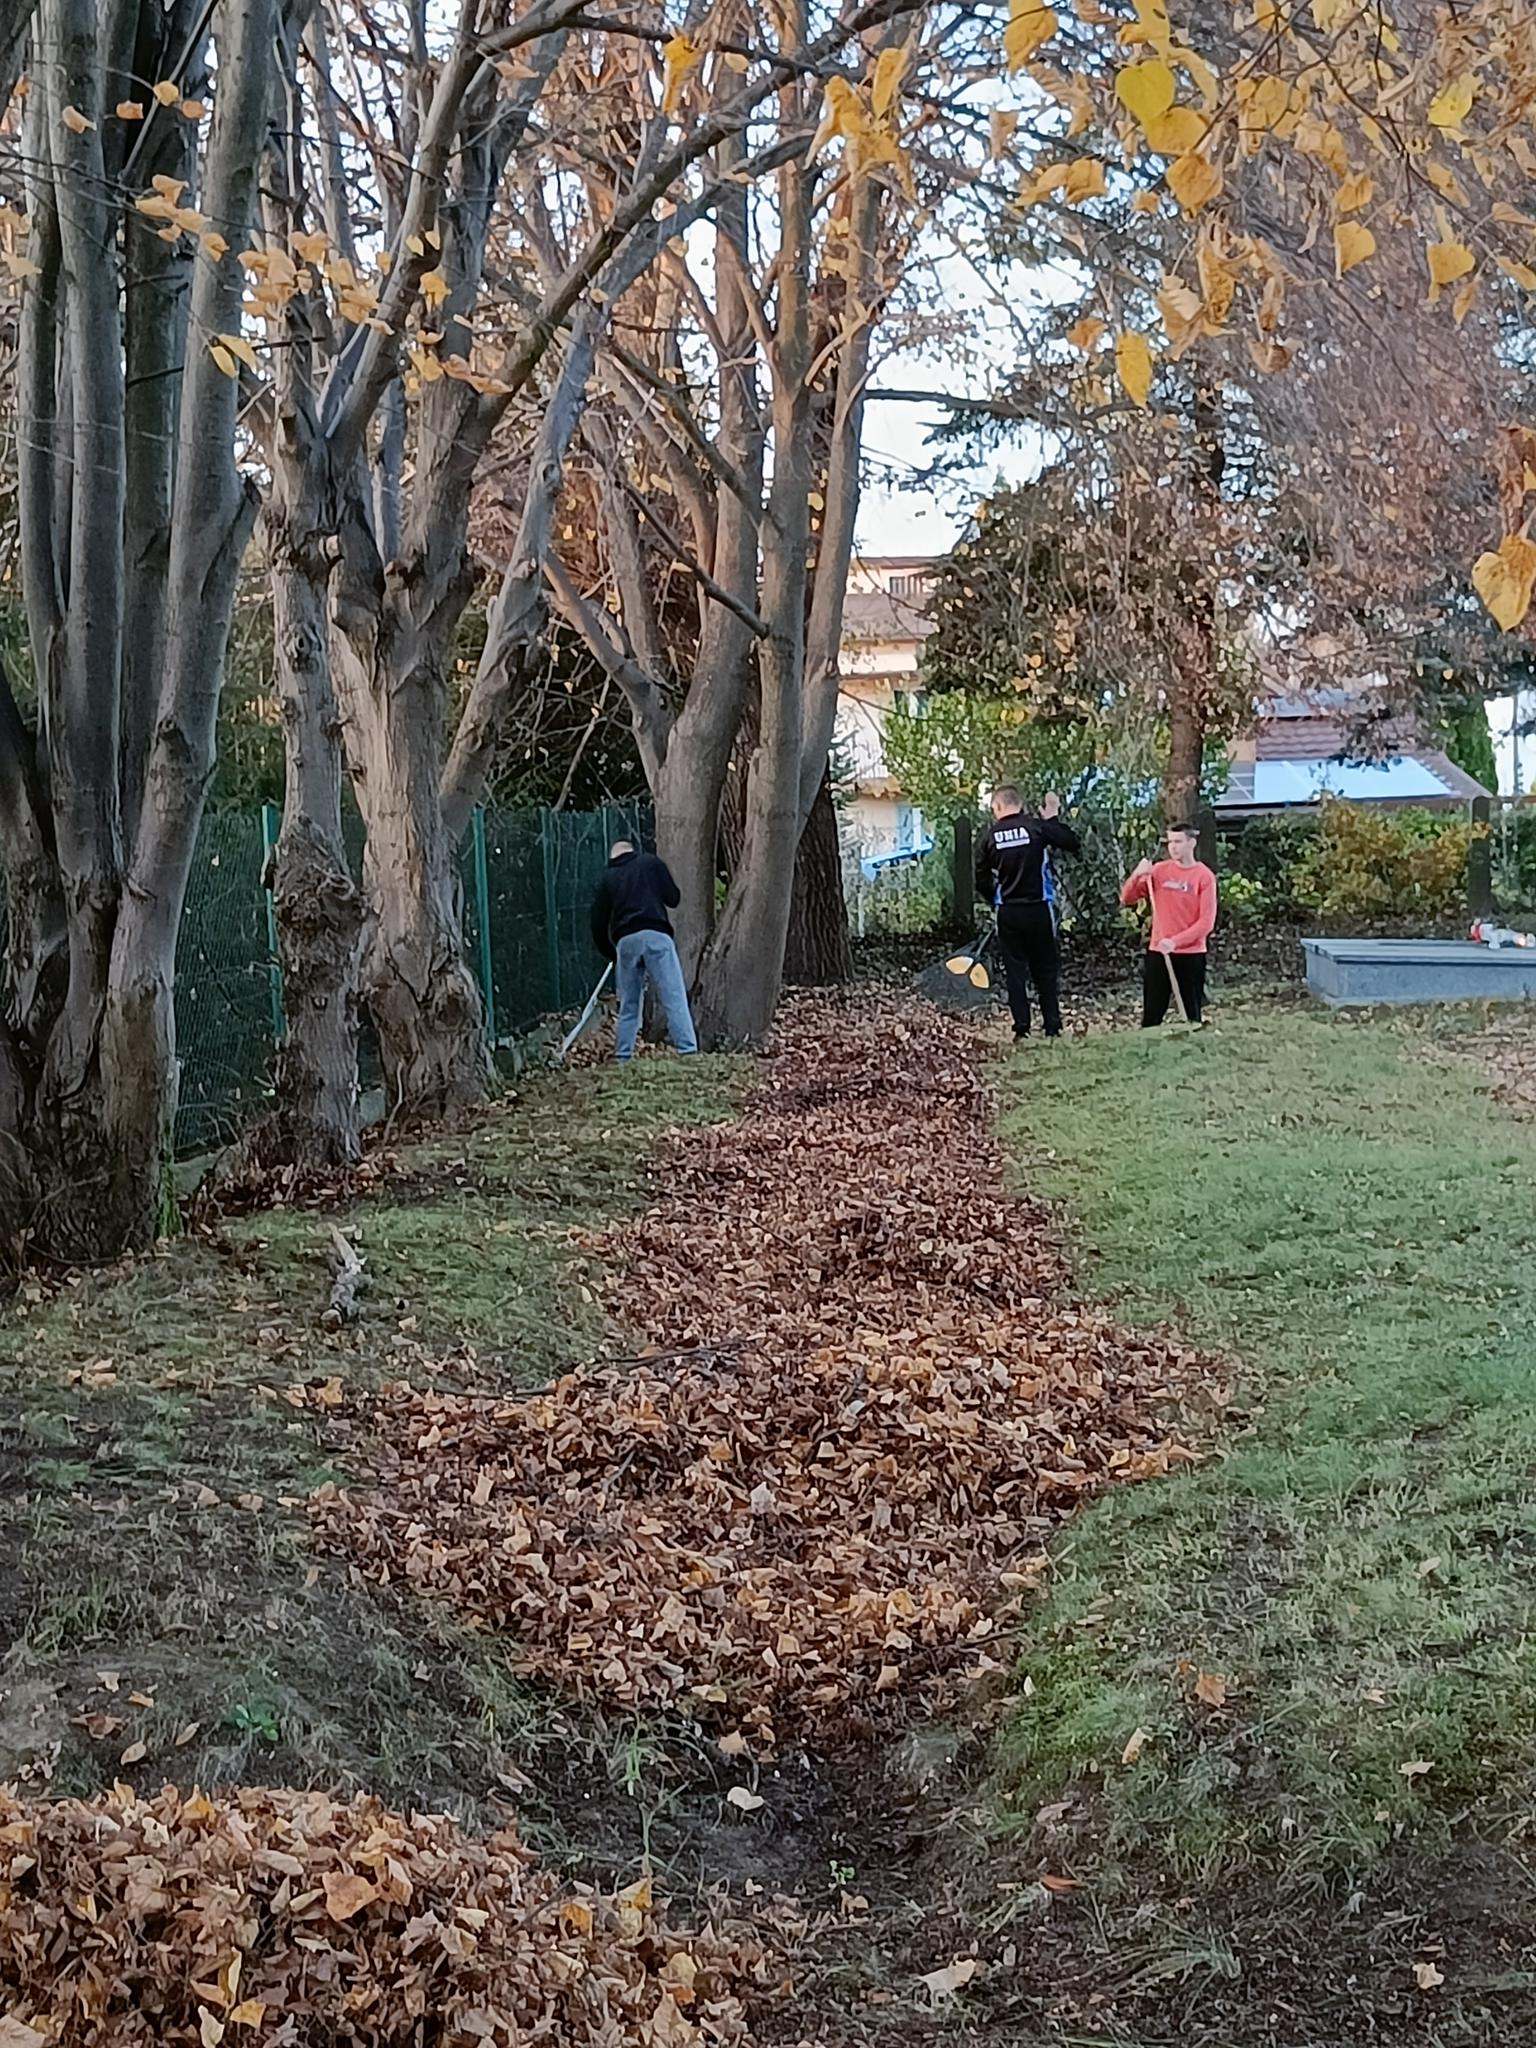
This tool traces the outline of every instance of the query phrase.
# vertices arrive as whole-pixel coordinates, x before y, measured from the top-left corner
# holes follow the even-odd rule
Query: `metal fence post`
[[[560,940],[556,886],[554,831],[554,815],[546,805],[541,812],[541,849],[542,855],[547,958],[552,1010],[558,1012],[562,1007],[560,959]]]
[[[486,1042],[494,1048],[496,1042],[496,1021],[488,893],[488,867],[484,809],[478,806],[472,814],[472,849],[475,884],[478,949]]]
[[[274,1044],[280,1044],[285,1034],[282,974],[274,893],[272,885],[272,862],[281,827],[281,813],[277,805],[267,802],[262,805],[261,822],[263,846],[262,877],[269,952],[269,987]]]
[[[1479,796],[1472,801],[1473,836],[1468,851],[1466,874],[1468,909],[1473,918],[1488,917],[1494,909],[1494,901],[1490,833],[1491,806],[1488,796]]]

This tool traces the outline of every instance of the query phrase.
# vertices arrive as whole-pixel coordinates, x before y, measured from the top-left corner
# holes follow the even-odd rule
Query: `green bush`
[[[1469,820],[1413,809],[1390,811],[1327,798],[1322,805],[1315,841],[1304,855],[1296,875],[1295,896],[1304,907],[1324,917],[1415,917],[1440,919],[1465,910],[1467,856],[1473,832]]]
[[[1262,891],[1268,917],[1295,920],[1305,913],[1296,895],[1297,881],[1319,836],[1319,819],[1313,813],[1298,816],[1279,815],[1252,819],[1222,847],[1223,888],[1234,875],[1253,881]]]
[[[1232,871],[1221,876],[1219,882],[1219,900],[1220,916],[1224,922],[1246,927],[1259,926],[1275,915],[1273,900],[1262,881],[1239,871]]]

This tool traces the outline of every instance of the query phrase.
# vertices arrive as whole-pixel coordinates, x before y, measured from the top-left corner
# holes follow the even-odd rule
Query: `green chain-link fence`
[[[269,1089],[282,1008],[270,899],[262,884],[266,850],[275,840],[280,820],[271,806],[264,814],[216,812],[205,818],[193,867],[178,946],[176,1001],[178,1051],[181,1063],[177,1148],[197,1152],[227,1140],[250,1116]],[[460,856],[466,953],[487,998],[487,1028],[500,1043],[514,1038],[546,1014],[582,1004],[603,969],[589,932],[589,906],[614,838],[644,834],[645,815],[611,806],[593,814],[545,811],[477,814]],[[377,1053],[366,1043],[362,1054],[364,1084],[377,1077]],[[353,860],[360,861],[361,835],[355,823],[348,835]]]

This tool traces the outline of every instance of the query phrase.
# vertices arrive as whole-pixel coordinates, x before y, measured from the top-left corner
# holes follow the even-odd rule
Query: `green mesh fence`
[[[245,1122],[269,1090],[274,1048],[275,967],[270,932],[268,897],[262,885],[265,847],[261,814],[215,812],[205,817],[194,858],[178,941],[175,995],[177,1048],[181,1063],[177,1144],[196,1152],[223,1143]]]
[[[179,1078],[178,1151],[193,1153],[223,1145],[269,1100],[282,1011],[270,898],[264,886],[265,857],[279,830],[279,815],[271,806],[264,812],[211,811],[201,827],[178,939],[175,1002]],[[498,1043],[510,1042],[550,1012],[581,1006],[603,969],[588,928],[591,898],[617,836],[646,837],[650,821],[644,812],[611,807],[592,813],[537,811],[480,814],[460,853],[465,954],[489,998],[486,1022]],[[376,1044],[365,1021],[359,1064],[365,1089],[380,1077]],[[363,831],[354,814],[347,821],[348,852],[360,873]],[[0,947],[4,929],[0,895]]]
[[[178,1052],[181,1063],[177,1148],[196,1152],[227,1141],[269,1094],[282,1005],[269,898],[263,886],[263,863],[281,821],[271,808],[266,814],[211,813],[202,828],[179,939],[176,1002]],[[514,1039],[550,1012],[580,1006],[602,972],[602,960],[590,940],[589,906],[614,838],[646,834],[647,815],[613,807],[591,813],[539,811],[479,814],[460,852],[465,955],[488,997],[487,1024],[498,1043]],[[359,1063],[365,1089],[380,1078],[376,1045],[365,1023]],[[361,873],[362,828],[354,813],[347,820],[347,845],[356,871]]]

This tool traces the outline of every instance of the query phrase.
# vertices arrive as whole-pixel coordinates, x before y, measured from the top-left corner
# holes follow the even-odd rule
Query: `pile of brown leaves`
[[[571,2048],[694,2048],[746,2038],[736,1990],[763,1967],[756,1957],[713,1936],[685,1939],[666,1927],[644,1882],[614,1897],[566,1889],[540,1868],[510,1829],[481,1842],[440,1816],[405,1819],[367,1798],[342,1806],[324,1796],[248,1789],[218,1801],[168,1790],[147,1801],[121,1786],[106,1800],[22,1806],[0,1793],[0,2040],[6,2048],[236,2047],[244,2042],[287,2048],[323,2040],[379,2048],[419,2039],[477,2041],[498,2048],[540,2040]]]
[[[1012,1602],[1035,1581],[1044,1536],[1085,1494],[1110,1481],[1160,1473],[1187,1452],[1168,1433],[1170,1405],[1206,1375],[1202,1362],[1073,1306],[1047,1211],[1005,1189],[974,1030],[900,998],[866,993],[842,1001],[802,999],[791,1009],[743,1118],[674,1137],[655,1175],[657,1198],[645,1216],[599,1239],[611,1312],[658,1347],[657,1358],[577,1371],[529,1399],[385,1390],[375,1421],[375,1487],[363,1496],[326,1495],[314,1509],[321,1538],[378,1579],[405,1583],[514,1633],[525,1668],[578,1691],[626,1704],[707,1703],[766,1745],[788,1729],[859,1727],[879,1694],[931,1692],[999,1666],[988,1655]]]

